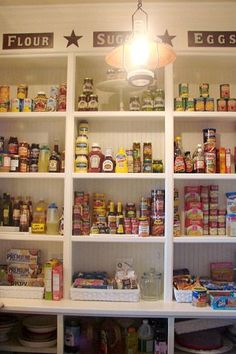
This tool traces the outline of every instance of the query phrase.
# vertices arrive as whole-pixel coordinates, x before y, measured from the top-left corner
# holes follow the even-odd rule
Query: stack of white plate
[[[14,326],[15,328],[17,321],[17,320],[15,316],[8,315],[2,314],[0,316],[0,342],[8,341],[10,333]]]
[[[20,343],[24,346],[32,348],[43,348],[55,346],[57,341],[56,324],[56,316],[47,316],[35,315],[28,317],[24,318],[22,322],[22,329],[19,334],[18,339]]]

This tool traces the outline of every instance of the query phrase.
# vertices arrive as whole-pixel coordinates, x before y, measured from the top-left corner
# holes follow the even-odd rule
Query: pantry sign
[[[5,49],[34,49],[49,48],[53,48],[54,33],[6,33],[8,34],[3,34],[3,44],[2,48]]]
[[[236,32],[234,31],[188,31],[188,46],[191,47],[236,47]]]

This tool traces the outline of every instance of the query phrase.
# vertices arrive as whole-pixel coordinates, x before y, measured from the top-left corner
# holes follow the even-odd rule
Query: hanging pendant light
[[[148,14],[142,9],[142,0],[138,0],[137,8],[132,16],[132,29],[131,38],[121,46],[115,48],[105,56],[106,63],[113,67],[123,69],[127,72],[127,79],[133,86],[142,87],[149,85],[154,80],[154,71],[159,68],[163,67],[172,62],[176,59],[176,55],[172,47],[169,45],[160,41],[150,41],[148,37]],[[142,18],[136,19],[140,13]]]

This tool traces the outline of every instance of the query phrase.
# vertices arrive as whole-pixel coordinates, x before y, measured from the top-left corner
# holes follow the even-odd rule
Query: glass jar
[[[83,88],[83,94],[87,96],[91,95],[93,92],[93,79],[91,78],[86,78],[84,79]]]
[[[155,301],[160,299],[162,295],[162,277],[161,273],[157,273],[155,270],[151,268],[149,272],[143,274],[141,278],[140,284],[141,292],[141,297],[143,300],[150,301]]]
[[[152,95],[150,90],[146,90],[143,92],[142,99],[142,111],[152,111],[153,109],[153,102]]]
[[[86,96],[85,94],[81,94],[78,98],[78,111],[84,111],[88,110],[88,106]]]
[[[94,94],[91,94],[89,97],[88,106],[88,110],[91,111],[98,111],[98,96]]]
[[[140,111],[140,104],[139,97],[137,96],[132,96],[134,97],[130,97],[129,110],[132,111]]]
[[[161,160],[153,160],[153,166],[152,164],[153,172],[154,173],[163,173],[163,161]]]

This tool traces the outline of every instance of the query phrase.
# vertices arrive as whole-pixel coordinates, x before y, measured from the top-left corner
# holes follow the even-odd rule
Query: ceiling
[[[1,0],[0,3],[1,6],[11,6],[32,5],[49,5],[68,4],[97,3],[95,4],[104,3],[117,3],[124,2],[122,3],[128,2],[137,4],[137,0],[39,0],[41,1],[35,0]],[[153,3],[157,2],[161,3],[175,3],[188,2],[197,3],[202,2],[200,3],[209,2],[225,3],[227,1],[221,0],[168,0],[143,0],[143,3],[151,2]],[[235,0],[226,0],[229,2],[235,2]]]

